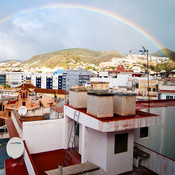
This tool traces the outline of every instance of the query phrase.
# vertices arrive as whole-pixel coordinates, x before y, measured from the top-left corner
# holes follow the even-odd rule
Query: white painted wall
[[[49,120],[39,121],[27,122],[23,122],[23,140],[25,140],[27,146],[31,154],[36,153],[54,150],[61,149],[65,148],[64,147],[64,132],[65,128],[64,121],[64,117],[63,119]]]
[[[134,135],[134,131],[133,130],[129,130],[126,132],[127,131],[121,132],[112,132],[107,134],[107,165],[106,172],[111,175],[114,175],[122,173],[129,171],[132,171],[133,167],[133,153]],[[115,140],[115,136],[116,134],[120,134],[123,133],[128,133],[128,148],[127,152],[120,153],[118,154],[114,154]]]
[[[166,99],[166,96],[173,96],[173,99],[175,99],[175,93],[161,93],[160,99]]]
[[[89,161],[101,167],[106,171],[107,151],[107,133],[103,133],[89,128],[87,130],[87,161]]]
[[[150,112],[155,114],[160,115],[160,125],[156,126],[150,126],[149,129],[149,137],[145,138],[140,138],[140,129],[135,129],[134,133],[135,135],[135,142],[145,146],[159,153],[171,158],[171,159],[175,159],[175,153],[174,149],[175,141],[174,137],[175,135],[175,131],[174,127],[175,119],[174,115],[175,113],[175,107],[173,106],[171,107],[164,107],[150,108]]]
[[[41,79],[41,88],[46,89],[46,74],[42,74]]]
[[[118,86],[129,86],[129,78],[132,77],[132,74],[119,74],[118,73],[117,78],[94,78],[94,77],[89,80],[92,82],[109,82],[109,88],[118,88]]]
[[[53,88],[51,89],[58,89],[58,74],[54,75],[53,76]]]

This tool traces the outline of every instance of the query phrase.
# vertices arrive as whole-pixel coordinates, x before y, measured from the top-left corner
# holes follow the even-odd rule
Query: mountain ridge
[[[154,56],[163,57],[168,57],[173,61],[175,61],[175,52],[167,48],[166,48],[159,50],[156,52],[150,55]]]
[[[43,66],[52,68],[53,66],[64,67],[69,63],[72,63],[85,62],[89,64],[99,65],[101,62],[105,62],[108,61],[114,57],[118,57],[121,58],[124,56],[115,50],[109,51],[96,51],[88,49],[82,48],[72,48],[70,49],[66,49],[58,51],[42,54],[38,55],[34,55],[31,59],[28,60],[23,62],[23,64],[26,64],[31,65],[35,67],[40,67],[38,66],[45,67]]]

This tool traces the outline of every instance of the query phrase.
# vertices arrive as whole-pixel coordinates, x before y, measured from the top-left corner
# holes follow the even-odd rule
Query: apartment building
[[[72,86],[81,86],[87,83],[89,83],[91,76],[91,72],[89,71],[83,70],[85,69],[77,69],[76,71],[72,69],[68,70],[67,70],[63,73],[62,78],[62,89],[66,91],[69,91],[70,90]]]

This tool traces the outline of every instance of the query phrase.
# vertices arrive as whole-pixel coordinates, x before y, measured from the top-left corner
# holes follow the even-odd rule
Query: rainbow
[[[160,43],[152,36],[146,31],[142,28],[136,24],[121,16],[115,13],[110,12],[103,9],[93,7],[85,5],[75,4],[65,4],[59,3],[61,4],[54,4],[41,6],[34,8],[27,9],[20,12],[6,17],[2,19],[0,19],[0,23],[2,23],[15,17],[32,12],[47,9],[58,8],[75,9],[82,10],[94,13],[108,17],[125,25],[134,30],[138,33],[142,35],[145,38],[151,42],[160,50],[165,47]]]

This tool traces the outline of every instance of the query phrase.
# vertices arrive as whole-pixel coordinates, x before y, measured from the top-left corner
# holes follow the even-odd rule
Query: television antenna
[[[147,61],[147,68],[146,72],[147,76],[147,84],[148,98],[148,112],[150,112],[150,100],[149,87],[149,69],[148,58],[148,54],[149,50],[145,49],[145,48],[143,45],[141,50],[138,51],[143,55],[147,54],[146,55]],[[133,49],[129,51],[131,54],[133,51],[134,50],[135,53],[135,49]]]

